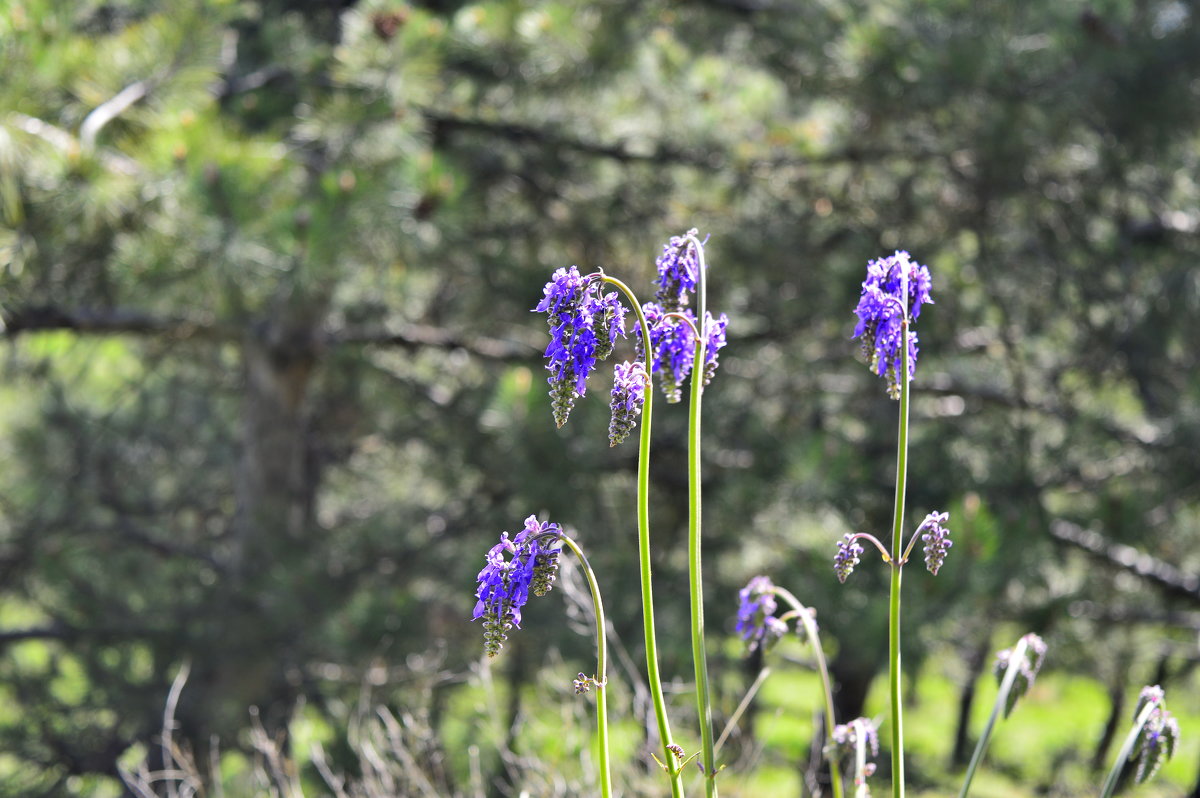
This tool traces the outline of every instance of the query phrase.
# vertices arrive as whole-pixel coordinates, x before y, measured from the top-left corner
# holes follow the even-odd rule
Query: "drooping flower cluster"
[[[627,361],[615,366],[614,383],[611,394],[611,419],[609,431],[610,446],[615,446],[625,440],[635,425],[645,403],[645,391],[648,378],[645,368],[641,361],[631,363]]]
[[[930,573],[936,576],[945,559],[947,552],[952,545],[949,535],[949,531],[942,526],[948,519],[948,513],[933,512],[927,515],[920,527],[927,530],[920,536],[924,544],[925,564]]]
[[[693,238],[698,237],[698,231],[693,228],[681,236],[672,236],[664,246],[663,251],[656,261],[657,272],[655,302],[666,313],[678,311],[687,306],[690,293],[696,292],[700,267],[700,252]]]
[[[489,657],[498,654],[507,638],[507,634],[513,627],[520,628],[521,612],[531,593],[541,597],[551,589],[558,566],[558,558],[561,550],[556,537],[562,533],[557,524],[539,522],[536,516],[532,515],[525,520],[525,528],[512,539],[503,531],[499,542],[489,550],[484,568],[479,572],[473,620],[483,619],[485,650]]]
[[[672,315],[655,303],[648,303],[642,307],[650,330],[651,372],[659,375],[664,396],[670,404],[682,399],[682,387],[694,367],[696,345],[692,330],[699,329],[706,339],[703,384],[708,385],[714,376],[718,363],[718,351],[726,345],[727,314],[722,313],[718,318],[706,311],[704,328],[699,328],[693,311],[685,308]],[[639,331],[638,340],[640,353],[641,348]]]
[[[1018,700],[1028,693],[1044,661],[1048,646],[1038,635],[1030,633],[1021,638],[1027,642],[1022,658],[1015,666],[1018,670],[1007,698],[1004,714],[1006,718],[1010,715]],[[998,682],[1002,681],[1010,665],[1015,648],[1006,649],[998,653],[993,669]]]
[[[838,543],[838,550],[834,560],[834,569],[839,582],[844,583],[855,567],[859,562],[864,549],[857,541],[854,535],[848,533]]]
[[[635,425],[644,401],[644,378],[639,379],[635,372],[658,374],[668,402],[677,402],[682,398],[682,386],[694,368],[696,340],[693,330],[704,337],[703,385],[709,385],[718,365],[718,351],[726,345],[727,315],[714,316],[706,310],[702,326],[688,306],[690,294],[697,290],[703,263],[703,247],[694,228],[681,236],[672,236],[657,260],[656,301],[643,305],[650,339],[647,346],[639,323],[636,347],[639,363],[618,365],[612,395],[611,446],[623,441]],[[543,296],[534,310],[546,313],[551,339],[545,351],[553,415],[558,427],[566,422],[577,398],[585,395],[588,378],[598,362],[612,353],[618,336],[625,336],[626,309],[616,292],[603,293],[604,275],[581,276],[577,267],[559,268],[544,288]]]
[[[1165,762],[1171,758],[1177,746],[1180,731],[1177,721],[1165,707],[1165,694],[1161,687],[1156,685],[1143,688],[1134,714],[1135,719],[1139,717],[1148,703],[1157,705],[1144,724],[1135,742],[1131,760],[1138,763],[1135,780],[1139,784],[1146,782],[1154,776]]]
[[[594,681],[592,677],[588,676],[582,672],[579,672],[577,677],[573,681],[574,694],[579,695],[589,692]]]
[[[775,615],[777,604],[772,581],[767,576],[755,576],[739,593],[739,605],[736,631],[746,645],[746,655],[751,654],[761,647],[765,652],[788,632],[788,625]]]
[[[903,355],[901,351],[904,325],[910,323],[908,341],[908,378],[914,375],[918,351],[917,334],[911,327],[911,322],[916,320],[923,304],[933,304],[930,296],[931,280],[928,268],[913,261],[907,252],[897,251],[892,256],[870,261],[859,302],[855,310],[858,320],[853,337],[862,339],[863,352],[873,372],[887,379],[889,396],[899,398],[901,388]]]
[[[614,291],[603,295],[600,280],[582,277],[575,266],[558,269],[544,288],[544,296],[534,310],[546,313],[551,337],[545,353],[553,412],[556,424],[561,427],[566,421],[576,398],[585,394],[588,377],[598,361],[610,355],[618,335],[625,336],[625,308]]]

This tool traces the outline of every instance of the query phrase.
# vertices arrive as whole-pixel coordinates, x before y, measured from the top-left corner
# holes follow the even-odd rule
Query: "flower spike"
[[[611,394],[611,408],[612,414],[609,431],[610,446],[615,446],[625,440],[636,424],[645,403],[645,391],[648,380],[644,365],[639,361],[631,363],[627,361],[615,366],[614,383]]]
[[[760,648],[766,651],[788,632],[788,624],[776,616],[777,604],[772,581],[767,576],[755,576],[739,593],[739,607],[736,631],[745,643],[747,656]]]
[[[533,310],[546,313],[551,339],[545,351],[553,412],[557,427],[564,425],[576,399],[585,394],[588,377],[598,361],[607,357],[611,352],[617,336],[625,336],[625,309],[614,292],[602,296],[599,289],[600,281],[582,277],[575,266],[558,269],[544,288],[544,297]]]
[[[512,628],[520,628],[521,610],[531,595],[543,595],[550,589],[561,549],[553,538],[562,533],[557,524],[539,522],[535,515],[526,518],[524,530],[510,540],[507,532],[502,533],[500,541],[488,551],[484,568],[479,572],[473,620],[483,619],[485,643],[484,648],[489,657],[497,655]]]
[[[921,526],[927,530],[922,534],[921,539],[925,543],[924,550],[926,566],[930,573],[936,576],[945,559],[947,553],[952,544],[949,536],[950,532],[941,525],[948,520],[948,513],[933,512],[928,515]]]
[[[844,583],[855,567],[859,562],[860,558],[864,551],[863,547],[857,542],[853,534],[847,533],[842,540],[838,542],[838,551],[834,560],[834,569],[839,582]]]
[[[858,305],[855,310],[858,320],[853,337],[862,339],[863,352],[872,371],[887,380],[889,396],[898,398],[901,384],[902,342],[902,325],[918,318],[922,305],[934,302],[930,297],[931,278],[927,267],[912,261],[907,252],[897,251],[892,256],[870,261]],[[909,331],[909,379],[914,375],[918,351],[917,334]]]

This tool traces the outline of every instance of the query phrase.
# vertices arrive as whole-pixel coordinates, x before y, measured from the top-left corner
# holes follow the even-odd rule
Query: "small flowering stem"
[[[850,536],[850,542],[860,540],[866,540],[875,546],[879,552],[884,563],[887,564],[892,564],[892,558],[886,547],[876,537],[869,533],[855,533]]]
[[[929,521],[927,518],[915,531],[911,537],[908,544],[905,548],[903,554],[900,558],[901,564],[906,564],[917,541],[920,537],[922,532],[929,526]]]
[[[582,565],[592,597],[596,624],[597,648],[597,663],[595,676],[592,680],[596,695],[597,727],[601,796],[607,798],[611,797],[611,784],[608,729],[606,705],[607,680],[606,673],[607,652],[606,647],[606,621],[601,596],[595,575],[584,553],[572,538],[564,534],[558,537],[565,545],[572,550]]]
[[[904,798],[904,777],[900,639],[900,619],[902,560],[893,559],[891,566],[891,581],[889,611],[889,676],[891,717],[893,798]],[[906,312],[902,325],[899,412],[897,455],[897,473],[894,506],[893,530],[891,551],[895,554],[901,551],[906,488],[910,387],[909,341],[910,331],[909,319]],[[908,279],[906,271],[902,277],[903,306],[907,309]]]
[[[866,755],[868,743],[867,735],[862,727],[862,720],[853,721],[858,727],[856,731],[855,758],[855,798],[869,798],[870,793],[866,781]]]
[[[726,723],[725,727],[715,742],[714,750],[718,755],[721,749],[752,701],[771,672],[769,667],[764,666],[748,689],[737,707]]]
[[[809,610],[789,591],[775,585],[771,591],[791,606],[791,612],[785,614],[779,619],[786,621],[789,615],[795,614],[804,626],[807,637],[812,645],[822,683],[825,702],[825,737],[829,738],[836,722],[832,691],[832,684],[817,627]],[[830,774],[833,794],[834,798],[843,798],[843,787],[837,755],[829,757]]]
[[[1138,715],[1120,750],[1103,786],[1100,798],[1110,798],[1116,789],[1120,776],[1127,762],[1144,727],[1159,706],[1158,701],[1147,701]]]
[[[672,798],[682,798],[684,793],[681,771],[677,758],[669,749],[673,744],[663,691],[657,651],[650,550],[649,497],[650,450],[653,390],[648,385],[645,395],[640,428],[637,482],[637,517],[641,592],[647,675],[663,753],[663,761],[671,777]],[[605,275],[602,279],[622,292],[629,301],[641,327],[643,346],[648,361],[650,356],[650,340],[649,326],[640,303],[629,287],[618,279]],[[646,362],[646,373],[650,373],[650,363]]]
[[[1008,704],[1010,692],[1021,670],[1020,664],[1024,662],[1028,645],[1028,639],[1023,636],[1014,648],[1008,660],[1008,664],[989,718],[975,749],[968,766],[962,787],[958,798],[966,798],[976,770],[982,760],[997,721]]]
[[[692,643],[696,682],[696,694],[702,744],[702,760],[707,798],[715,798],[717,794],[713,728],[709,681],[705,645],[703,594],[701,552],[701,468],[700,453],[701,401],[706,348],[706,331],[698,330],[695,336],[695,351],[691,376],[688,446],[689,496],[689,587],[692,625]],[[698,262],[696,318],[704,325],[706,316],[706,267],[703,244],[690,234],[687,238],[697,249]]]

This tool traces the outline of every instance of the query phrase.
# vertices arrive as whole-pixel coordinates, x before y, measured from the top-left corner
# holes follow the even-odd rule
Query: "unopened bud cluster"
[[[994,674],[998,682],[1002,681],[1009,667],[1016,667],[1018,670],[1007,698],[1004,714],[1008,718],[1019,699],[1029,692],[1044,661],[1047,650],[1046,644],[1038,635],[1030,633],[1024,636],[1026,647],[1020,660],[1014,664],[1011,660],[1015,649],[1006,649],[998,653],[993,669]]]
[[[855,567],[859,562],[864,549],[856,540],[854,535],[847,533],[842,540],[838,542],[838,550],[834,559],[834,570],[839,582],[844,583]]]
[[[1153,703],[1155,707],[1143,725],[1135,742],[1131,760],[1138,763],[1134,781],[1140,784],[1152,778],[1158,771],[1173,755],[1176,749],[1180,732],[1178,723],[1174,717],[1165,707],[1165,694],[1161,687],[1156,685],[1143,688],[1134,715],[1135,719],[1140,717],[1147,704]]]

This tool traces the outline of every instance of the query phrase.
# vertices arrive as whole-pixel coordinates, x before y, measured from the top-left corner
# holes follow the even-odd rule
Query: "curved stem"
[[[597,726],[601,795],[605,798],[611,797],[611,782],[608,729],[606,703],[607,683],[606,669],[607,659],[606,634],[606,620],[598,584],[591,566],[583,552],[573,539],[564,534],[558,538],[575,553],[584,570],[593,601],[596,626],[597,646],[597,664],[594,685],[596,694]]]
[[[893,559],[884,545],[876,537],[869,533],[854,533],[851,537],[851,541],[855,541],[860,539],[864,539],[873,544],[879,552],[884,563],[891,564]]]
[[[713,798],[717,795],[713,728],[709,681],[705,645],[701,543],[701,463],[700,456],[701,402],[706,351],[705,322],[706,300],[706,266],[703,247],[692,235],[687,238],[697,247],[698,264],[696,316],[701,329],[695,340],[695,351],[691,374],[691,392],[689,412],[688,452],[689,518],[689,592],[691,609],[693,658],[695,670],[697,706],[700,725],[706,797]]]
[[[771,591],[786,601],[799,618],[813,647],[823,688],[825,703],[825,741],[831,739],[836,720],[832,691],[832,682],[828,671],[827,664],[820,641],[817,625],[806,607],[789,590],[776,586]],[[834,798],[843,798],[843,788],[838,757],[835,755],[828,758],[829,762],[832,789]]]
[[[901,694],[900,620],[902,562],[895,557],[901,550],[906,487],[910,388],[909,369],[909,322],[907,315],[902,323],[902,349],[900,403],[897,454],[897,472],[893,520],[891,578],[889,609],[889,676],[891,715],[893,798],[904,798],[903,724]],[[903,278],[904,290],[904,303],[907,307],[907,275]]]
[[[1102,789],[1101,798],[1110,798],[1115,790],[1121,774],[1132,752],[1133,748],[1142,729],[1158,705],[1156,701],[1147,701],[1135,720],[1134,724],[1127,736],[1107,777]]]
[[[641,421],[637,481],[637,525],[643,624],[646,653],[646,671],[663,753],[663,760],[671,777],[672,798],[683,798],[683,780],[676,756],[667,748],[673,745],[663,692],[658,660],[654,614],[650,543],[649,504],[649,481],[650,449],[653,393],[652,386],[647,386]],[[642,308],[634,294],[624,282],[605,275],[604,281],[616,287],[625,295],[633,309],[641,329],[646,372],[650,374],[649,327]]]
[[[1008,701],[1008,697],[1025,656],[1028,643],[1024,635],[1014,648],[1013,653],[1009,658],[1007,668],[989,718],[975,749],[967,769],[963,784],[958,798],[966,798],[975,772],[982,759],[989,742],[995,725]]]
[[[702,335],[694,321],[682,312],[672,312],[664,315],[662,320],[671,319],[678,320],[690,329],[694,339],[698,339]]]

